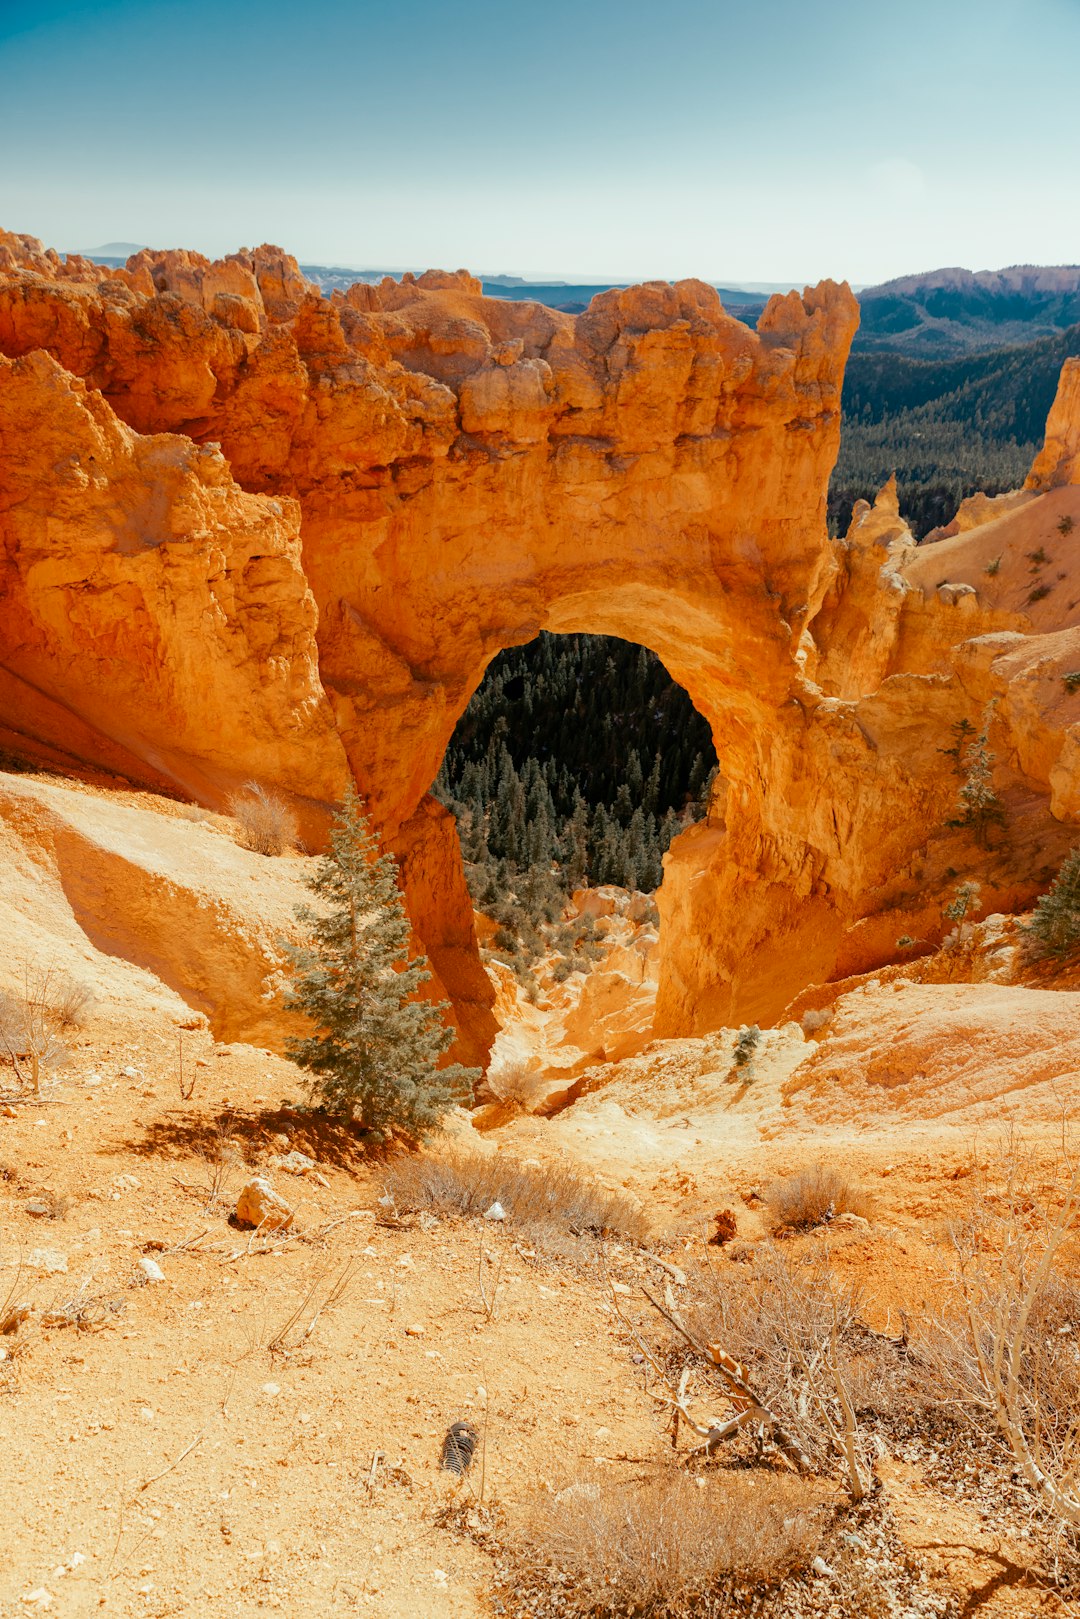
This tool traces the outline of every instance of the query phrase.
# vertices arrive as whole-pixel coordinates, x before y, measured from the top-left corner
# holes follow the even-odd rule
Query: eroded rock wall
[[[26,238],[0,237],[0,352],[10,358],[0,402],[24,384],[63,390],[117,447],[88,497],[97,527],[79,606],[48,614],[48,591],[31,592],[27,559],[45,549],[65,566],[77,544],[49,526],[47,504],[74,475],[50,437],[23,410],[6,437],[21,465],[5,465],[5,624],[0,719],[89,763],[172,780],[208,802],[239,772],[320,803],[337,795],[347,763],[399,854],[416,924],[479,1049],[492,1025],[451,827],[425,796],[457,719],[494,653],[546,629],[617,634],[655,649],[713,726],[721,770],[708,820],[673,846],[660,896],[663,923],[658,1032],[774,1017],[805,982],[888,959],[901,932],[934,927],[947,874],[979,869],[998,898],[1024,890],[1023,862],[1056,857],[1074,801],[1068,716],[1050,717],[1034,746],[1028,704],[1008,700],[1013,638],[1060,634],[1075,621],[1073,547],[1056,546],[1052,585],[1031,587],[1030,537],[1077,504],[1073,385],[1067,372],[1045,454],[1024,500],[967,514],[950,539],[916,550],[888,488],[835,545],[825,529],[825,494],[838,443],[841,379],[858,311],[848,288],[831,285],[770,301],[755,333],[727,315],[713,289],[693,280],[601,294],[581,317],[482,296],[472,276],[432,273],[322,298],[279,249],[263,248],[214,264],[194,254],[139,254],[120,272],[57,259]],[[1008,860],[947,825],[958,785],[947,751],[957,721],[979,719],[993,698],[996,746],[1014,831]],[[169,638],[141,606],[107,668],[94,654],[102,589],[131,591],[138,574],[167,618],[183,591],[183,633]],[[244,535],[230,599],[206,596],[209,552],[233,550]],[[126,688],[145,667],[170,693],[133,723]],[[168,575],[174,551],[195,577]],[[37,506],[18,492],[31,468]]]

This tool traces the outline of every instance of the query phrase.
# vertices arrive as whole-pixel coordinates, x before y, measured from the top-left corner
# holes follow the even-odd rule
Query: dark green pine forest
[[[925,361],[894,353],[855,353],[849,361],[844,383],[841,446],[828,497],[832,532],[845,531],[853,503],[860,498],[870,499],[893,471],[897,472],[901,509],[917,539],[950,520],[962,499],[978,490],[992,495],[1021,485],[1042,438],[1064,358],[1080,353],[1080,324],[1061,333],[1021,346],[1000,348],[955,359]]]
[[[588,961],[588,929],[566,929],[559,919],[567,897],[576,887],[609,883],[650,893],[660,884],[662,856],[674,834],[704,813],[708,786],[716,761],[708,726],[654,654],[634,644],[603,636],[542,634],[533,643],[498,654],[456,728],[433,791],[456,815],[473,901],[501,924],[495,946],[515,966],[525,968],[546,941],[564,948],[570,966]]]
[[[532,961],[545,945],[564,951],[564,972],[586,970],[592,946],[588,927],[561,920],[566,896],[577,886],[608,883],[651,892],[660,883],[662,855],[675,832],[702,815],[716,762],[708,727],[654,655],[632,644],[595,635],[542,636],[496,657],[456,729],[434,790],[457,816],[473,900],[500,924],[494,949],[529,981]],[[978,489],[994,494],[1021,484],[1040,442],[1064,357],[1080,352],[1080,325],[1027,344],[929,362],[893,352],[857,353],[850,359],[844,388],[842,443],[828,498],[830,528],[843,533],[855,499],[870,499],[895,469],[902,510],[918,540],[951,518],[961,500]]]

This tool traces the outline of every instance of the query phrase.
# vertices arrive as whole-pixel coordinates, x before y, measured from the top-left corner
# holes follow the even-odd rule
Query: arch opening
[[[652,897],[662,881],[664,856],[673,838],[704,816],[717,759],[709,726],[654,653],[637,643],[604,635],[541,633],[534,641],[496,656],[457,724],[432,791],[455,816],[470,895],[486,929],[481,950],[510,967],[530,993],[537,994],[536,963],[544,955],[556,982],[589,970],[598,953],[592,915],[574,906],[574,893],[608,885],[634,896],[635,915],[654,924],[659,920]]]
[[[710,725],[654,652],[637,641],[590,632],[541,633],[495,655],[458,720],[431,792],[453,817],[482,965],[494,989],[494,1037],[488,1069],[490,1094],[504,1100],[517,1088],[531,1111],[553,1112],[573,1098],[577,1077],[598,1063],[630,1057],[652,1040],[661,966],[660,914],[657,902],[668,846],[705,816],[717,767]]]

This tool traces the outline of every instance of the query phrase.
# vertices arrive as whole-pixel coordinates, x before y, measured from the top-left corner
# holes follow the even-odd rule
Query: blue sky
[[[373,266],[466,266],[477,271],[624,279],[654,276],[773,281],[844,277],[864,283],[934,266],[1080,262],[1080,0],[909,0],[903,7],[835,0],[681,0],[552,0],[532,8],[496,0],[327,0],[305,7],[292,0],[0,0],[0,223],[67,250],[120,239],[222,252],[270,239],[310,261]]]

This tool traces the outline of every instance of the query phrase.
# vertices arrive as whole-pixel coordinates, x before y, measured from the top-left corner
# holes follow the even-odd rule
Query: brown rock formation
[[[23,404],[6,439],[20,465],[5,465],[5,639],[0,714],[10,726],[141,780],[171,779],[208,801],[240,773],[322,802],[340,788],[343,754],[399,854],[416,923],[477,1042],[491,1026],[451,827],[424,796],[457,719],[494,653],[546,629],[612,633],[653,647],[712,724],[722,769],[708,820],[672,848],[663,888],[659,1032],[776,1015],[804,982],[888,960],[900,932],[933,926],[947,872],[979,868],[1001,904],[1039,880],[1020,866],[1038,842],[1044,865],[1066,837],[1051,815],[1049,770],[1068,771],[1066,744],[1024,745],[1028,722],[999,701],[996,744],[1014,822],[1014,866],[945,827],[958,785],[943,751],[956,720],[975,717],[1009,677],[982,637],[1059,630],[1074,622],[1073,565],[1034,601],[1023,545],[1077,504],[1074,427],[1080,412],[1066,382],[1027,501],[967,514],[952,539],[916,551],[888,489],[834,547],[824,528],[825,489],[838,442],[841,373],[858,311],[848,290],[832,285],[770,301],[755,334],[726,314],[712,288],[693,281],[602,294],[581,317],[483,297],[471,276],[433,273],[320,298],[280,249],[263,248],[213,264],[193,254],[139,255],[119,272],[56,259],[25,238],[0,237],[0,351],[16,361],[7,388],[64,389],[117,449],[89,499],[100,536],[79,604],[55,614],[28,561],[44,550],[64,569],[77,542],[46,522],[46,509],[73,476]],[[227,551],[242,533],[240,587],[215,619],[205,582],[150,574],[146,547],[121,540],[133,532],[184,531]],[[184,630],[170,639],[147,607],[109,644],[118,669],[95,660],[99,582],[128,594],[144,576]],[[134,724],[127,690],[145,666],[172,694]],[[262,672],[290,626],[296,634],[275,686]],[[217,527],[208,520],[205,464],[222,483]],[[319,696],[310,655],[312,617],[306,579],[318,608]],[[294,506],[300,501],[303,578],[296,564]],[[273,569],[272,602],[258,599],[261,567]],[[1059,780],[1056,812],[1080,798]],[[25,648],[11,626],[35,626]]]

